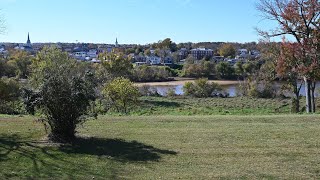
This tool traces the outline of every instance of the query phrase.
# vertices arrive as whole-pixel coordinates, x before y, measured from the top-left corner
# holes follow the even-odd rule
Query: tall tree
[[[315,112],[314,93],[316,81],[316,74],[318,74],[319,68],[320,47],[319,43],[320,31],[320,5],[319,0],[261,0],[257,7],[264,16],[264,18],[277,22],[279,27],[270,32],[259,30],[257,31],[263,36],[269,38],[279,36],[292,36],[297,44],[296,52],[298,50],[300,55],[297,63],[297,71],[303,78],[305,82],[306,94],[306,110],[308,113]]]

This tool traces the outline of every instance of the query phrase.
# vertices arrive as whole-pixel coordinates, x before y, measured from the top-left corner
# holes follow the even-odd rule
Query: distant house
[[[132,62],[136,62],[147,63],[147,57],[146,57],[142,55],[134,55],[131,57],[132,61]]]
[[[192,49],[191,51],[191,55],[198,60],[203,59],[205,57],[209,57],[210,59],[213,55],[213,51],[214,52],[212,49],[202,48],[198,48],[196,49]]]
[[[181,48],[178,52],[179,56],[179,60],[181,60],[186,59],[189,53],[189,51],[185,48]]]
[[[146,59],[147,63],[151,65],[157,65],[161,64],[161,58],[157,56],[153,55],[149,56],[147,56]]]
[[[87,54],[88,57],[93,58],[97,58],[98,56],[98,51],[96,49],[93,49],[89,50],[89,52]]]
[[[5,45],[0,45],[0,53],[1,57],[6,57],[8,55],[8,51],[6,49]]]
[[[212,57],[212,61],[214,61],[216,63],[218,63],[224,60],[224,57],[222,56],[214,56]]]
[[[230,66],[234,66],[238,61],[238,59],[228,59],[227,62],[228,62]]]
[[[170,56],[166,56],[168,57],[163,58],[163,64],[165,65],[169,65],[173,64],[173,58]]]
[[[72,54],[73,58],[75,58],[75,59],[84,61],[88,59],[85,58],[87,57],[87,53],[83,51],[79,51],[81,52],[76,52]]]
[[[260,57],[260,52],[256,50],[253,50],[249,51],[246,49],[240,49],[237,51],[237,55],[236,58],[239,59],[246,59],[250,58],[251,60],[251,58],[255,59]]]
[[[255,58],[255,59],[260,57],[261,55],[261,53],[259,51],[255,50],[251,50],[249,53],[251,57],[251,58]]]

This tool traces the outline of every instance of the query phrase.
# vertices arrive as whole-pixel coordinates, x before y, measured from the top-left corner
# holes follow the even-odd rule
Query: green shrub
[[[169,80],[171,75],[172,75],[171,70],[169,67],[157,66],[151,66],[143,65],[141,66],[137,66],[133,71],[133,75],[131,78],[133,81],[138,82],[146,82],[161,81],[165,81]]]
[[[183,88],[184,94],[187,96],[192,96],[200,98],[210,97],[215,96],[219,96],[221,93],[221,87],[216,83],[209,83],[207,79],[199,79],[194,82],[195,83],[189,82],[185,83],[184,87]]]
[[[188,77],[192,77],[197,78],[206,77],[210,76],[210,75],[215,73],[215,64],[208,61],[202,60],[200,61],[190,62],[185,64],[181,73],[180,72],[181,76]]]
[[[272,98],[276,97],[276,90],[273,86],[271,82],[267,82],[261,81],[259,83],[256,81],[251,81],[253,82],[249,82],[248,88],[248,92],[247,90],[249,96],[257,98]]]
[[[175,93],[175,88],[169,88],[166,94],[167,97],[173,97],[178,95]]]
[[[93,74],[82,69],[78,69],[79,63],[72,59],[70,59],[67,53],[62,52],[56,48],[45,48],[37,54],[37,56],[32,65],[36,71],[33,71],[31,81],[35,90],[24,90],[24,96],[25,102],[28,112],[34,114],[36,108],[45,116],[41,120],[45,125],[50,127],[50,132],[49,137],[52,141],[63,142],[67,142],[72,141],[75,137],[76,129],[78,125],[86,120],[86,115],[88,115],[90,105],[95,99],[95,86],[93,78]]]
[[[128,79],[120,77],[115,79],[109,83],[105,85],[103,92],[105,96],[109,101],[111,106],[121,113],[128,113],[128,108],[136,103],[139,96],[139,92],[138,88],[134,86],[132,82]]]
[[[233,67],[227,62],[221,62],[216,65],[216,70],[217,74],[220,78],[227,79],[234,78],[234,71],[235,71]]]
[[[17,114],[19,113],[19,109],[18,111],[17,107],[20,103],[19,104],[20,92],[20,86],[19,82],[11,78],[1,78],[0,81],[0,113],[5,114]]]
[[[152,87],[148,85],[144,85],[139,88],[140,95],[145,96],[161,97],[161,95],[160,95],[155,87]]]

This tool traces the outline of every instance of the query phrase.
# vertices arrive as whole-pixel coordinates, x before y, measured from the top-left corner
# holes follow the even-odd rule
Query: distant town
[[[234,56],[230,56],[226,57],[219,54],[218,49],[224,43],[222,42],[185,43],[175,44],[174,42],[174,47],[167,49],[161,49],[160,53],[154,44],[139,45],[135,44],[119,44],[117,37],[114,44],[103,44],[81,43],[32,43],[30,35],[28,32],[26,43],[1,43],[0,48],[0,53],[3,57],[7,56],[10,50],[19,50],[26,51],[33,55],[34,55],[44,47],[53,45],[66,52],[72,57],[79,61],[83,61],[95,63],[99,63],[103,60],[99,58],[99,54],[104,53],[117,52],[121,52],[131,59],[137,66],[142,65],[151,65],[156,66],[161,65],[184,64],[185,60],[189,57],[199,60],[205,59],[217,63],[223,61],[227,62],[231,65],[234,65],[238,62],[244,63],[249,60],[255,60],[261,57],[260,53],[257,49],[257,44],[254,42],[241,44],[239,43],[232,43],[236,49]]]

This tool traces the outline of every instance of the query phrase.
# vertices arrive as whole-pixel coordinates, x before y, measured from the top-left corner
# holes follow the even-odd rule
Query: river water
[[[182,95],[184,94],[183,89],[183,85],[164,85],[166,86],[160,85],[151,85],[152,88],[157,90],[157,92],[163,96],[165,96],[167,93],[169,89],[174,89],[175,93],[178,95]],[[223,85],[222,88],[228,93],[230,97],[236,97],[237,95],[237,90],[239,85]],[[316,96],[318,96],[319,95],[320,83],[318,82],[316,86]],[[304,96],[305,94],[305,88],[303,83],[301,90],[300,91],[300,95]],[[280,88],[281,86],[281,84],[276,82],[275,87]],[[287,93],[286,94],[287,96],[291,96]]]

